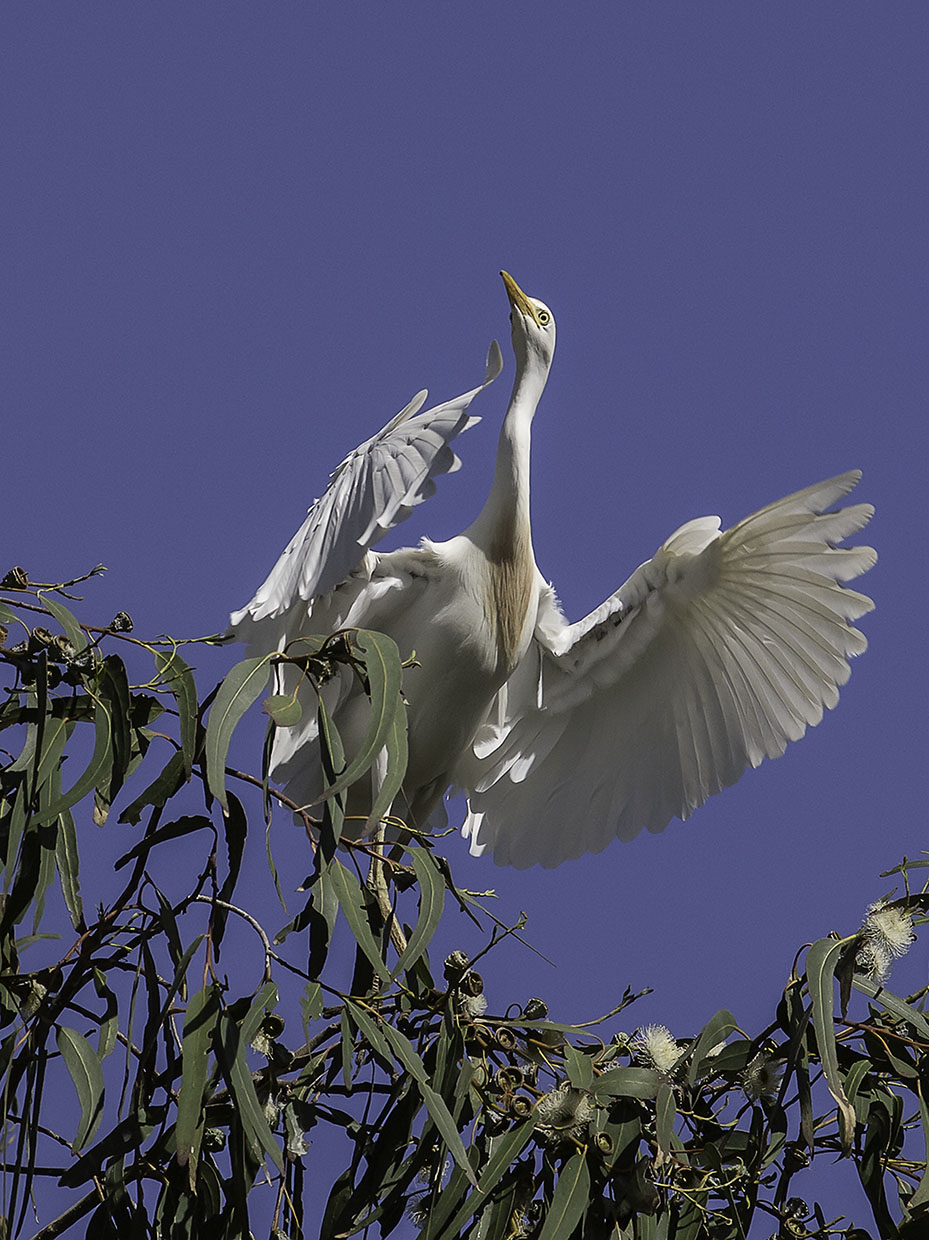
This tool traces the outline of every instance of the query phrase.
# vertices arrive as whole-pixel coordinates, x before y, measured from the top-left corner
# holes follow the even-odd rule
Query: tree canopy
[[[459,887],[437,841],[393,822],[395,843],[343,839],[346,790],[387,754],[378,814],[386,814],[404,775],[406,740],[400,654],[388,637],[358,629],[301,640],[284,654],[244,660],[201,697],[192,665],[222,638],[140,640],[126,612],[99,626],[75,616],[75,582],[35,584],[17,567],[0,582],[0,839],[4,876],[0,930],[0,1060],[4,1099],[3,1236],[204,1237],[419,1234],[426,1240],[596,1240],[745,1240],[752,1237],[923,1236],[929,1221],[926,990],[901,998],[885,986],[894,957],[908,948],[929,907],[924,860],[905,860],[888,870],[897,888],[876,899],[862,922],[799,948],[765,1029],[744,1030],[726,1006],[685,1039],[655,1024],[635,1028],[634,992],[627,988],[598,1020],[578,1025],[542,1002],[485,993],[480,958],[525,927],[499,921],[479,894]],[[318,698],[329,790],[317,806],[295,806],[270,784],[257,753],[253,771],[230,766],[230,744],[244,713],[262,698],[269,730],[296,722],[298,700],[268,694],[271,663],[286,657],[316,689],[340,666],[350,666],[372,702],[369,731],[359,752],[348,754]],[[840,1159],[853,1161],[869,1204],[870,1218],[831,1217],[792,1190],[798,1170]],[[268,871],[289,912],[272,923],[243,864],[248,833],[266,838]],[[431,960],[446,908],[463,911],[483,935],[481,951]],[[277,873],[274,833],[301,832],[306,876]],[[91,910],[81,893],[89,878],[103,894]],[[116,862],[101,863],[103,831]]]

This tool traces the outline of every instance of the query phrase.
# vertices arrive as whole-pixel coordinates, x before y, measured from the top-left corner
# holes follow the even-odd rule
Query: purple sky
[[[464,466],[388,545],[451,535],[470,523],[485,495],[513,368],[500,266],[553,307],[560,333],[554,368],[534,429],[533,519],[536,556],[575,620],[604,598],[685,519],[718,511],[726,525],[778,496],[854,466],[865,472],[858,496],[878,506],[868,533],[881,559],[862,584],[878,607],[862,624],[872,644],[824,725],[679,825],[552,871],[509,872],[469,858],[459,839],[446,845],[461,884],[497,890],[502,918],[527,910],[529,939],[558,965],[555,971],[514,944],[486,969],[491,1007],[541,993],[558,1019],[594,1017],[629,983],[656,987],[629,1024],[660,1019],[684,1037],[723,1005],[755,1031],[769,1018],[798,946],[835,928],[847,934],[890,883],[877,873],[925,847],[926,624],[927,162],[927,8],[834,3],[470,4],[251,5],[200,3],[7,5],[0,17],[3,286],[4,561],[51,581],[106,562],[108,577],[87,587],[88,615],[101,623],[125,606],[141,634],[214,632],[251,596],[339,460],[426,385],[437,402],[479,383],[489,339],[500,337],[508,369],[473,408],[485,421],[459,442]],[[890,983],[905,993],[925,980],[925,952],[916,948]],[[197,658],[204,690],[226,671],[229,654],[206,650]],[[237,757],[258,764],[260,722]]]

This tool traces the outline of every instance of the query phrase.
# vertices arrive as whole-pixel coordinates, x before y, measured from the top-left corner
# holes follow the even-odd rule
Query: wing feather
[[[500,864],[552,866],[586,851],[603,849],[612,838],[632,839],[642,828],[660,832],[672,817],[686,818],[712,794],[735,782],[748,767],[779,755],[833,707],[850,672],[848,660],[866,649],[866,639],[852,624],[873,607],[870,598],[842,585],[868,570],[877,558],[871,548],[836,546],[866,525],[874,510],[864,503],[830,511],[859,481],[855,471],[807,488],[770,505],[721,534],[716,518],[702,518],[681,527],[616,593],[578,625],[567,625],[551,596],[544,598],[531,656],[540,668],[542,701],[530,693],[532,676],[519,674],[507,685],[498,720],[482,734],[478,750],[462,762],[457,782],[470,793],[465,831],[475,853],[489,849]]]
[[[488,353],[484,380],[480,386],[427,412],[418,412],[427,395],[423,391],[377,434],[348,455],[332,475],[326,492],[310,507],[307,517],[252,600],[229,619],[236,636],[251,640],[251,633],[241,631],[241,626],[281,617],[298,601],[306,602],[336,587],[358,566],[366,552],[435,490],[434,477],[455,470],[460,463],[448,443],[479,420],[466,412],[472,401],[500,372],[503,360],[495,340]]]

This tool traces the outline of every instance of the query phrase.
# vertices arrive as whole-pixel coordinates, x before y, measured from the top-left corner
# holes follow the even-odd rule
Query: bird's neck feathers
[[[482,553],[488,569],[486,584],[488,611],[494,619],[500,662],[510,672],[522,654],[527,616],[532,605],[538,574],[533,554],[530,519],[530,469],[531,423],[547,377],[547,368],[529,365],[518,372],[507,413],[500,434],[493,484],[483,510],[467,532],[467,537]]]
[[[532,421],[547,378],[547,368],[529,361],[519,366],[506,415],[500,433],[493,482],[489,496],[480,514],[467,532],[470,539],[493,561],[510,558],[517,543],[525,544],[531,554],[530,509],[530,466]]]

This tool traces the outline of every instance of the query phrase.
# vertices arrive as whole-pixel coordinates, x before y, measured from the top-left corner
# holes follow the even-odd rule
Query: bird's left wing
[[[250,637],[240,627],[249,620],[257,622],[282,616],[299,600],[308,601],[340,584],[356,567],[368,550],[434,492],[436,477],[459,469],[460,461],[448,444],[479,420],[466,412],[473,399],[498,376],[503,366],[499,345],[494,340],[488,352],[484,380],[479,387],[429,410],[419,413],[428,393],[422,391],[379,432],[348,455],[333,473],[327,491],[310,507],[308,515],[251,601],[229,619],[238,637]]]
[[[778,501],[720,534],[718,518],[701,518],[682,527],[597,610],[576,625],[566,624],[551,593],[543,608],[530,651],[502,693],[495,718],[486,723],[456,777],[470,798],[465,830],[476,853],[489,849],[499,864],[552,866],[586,851],[599,851],[613,838],[631,839],[643,828],[660,832],[672,817],[684,817],[765,757],[776,757],[838,701],[838,688],[849,676],[848,658],[865,650],[866,640],[852,622],[872,608],[870,599],[841,585],[869,569],[877,558],[871,548],[835,546],[868,523],[873,509],[864,503],[828,512],[859,480],[850,472]]]

